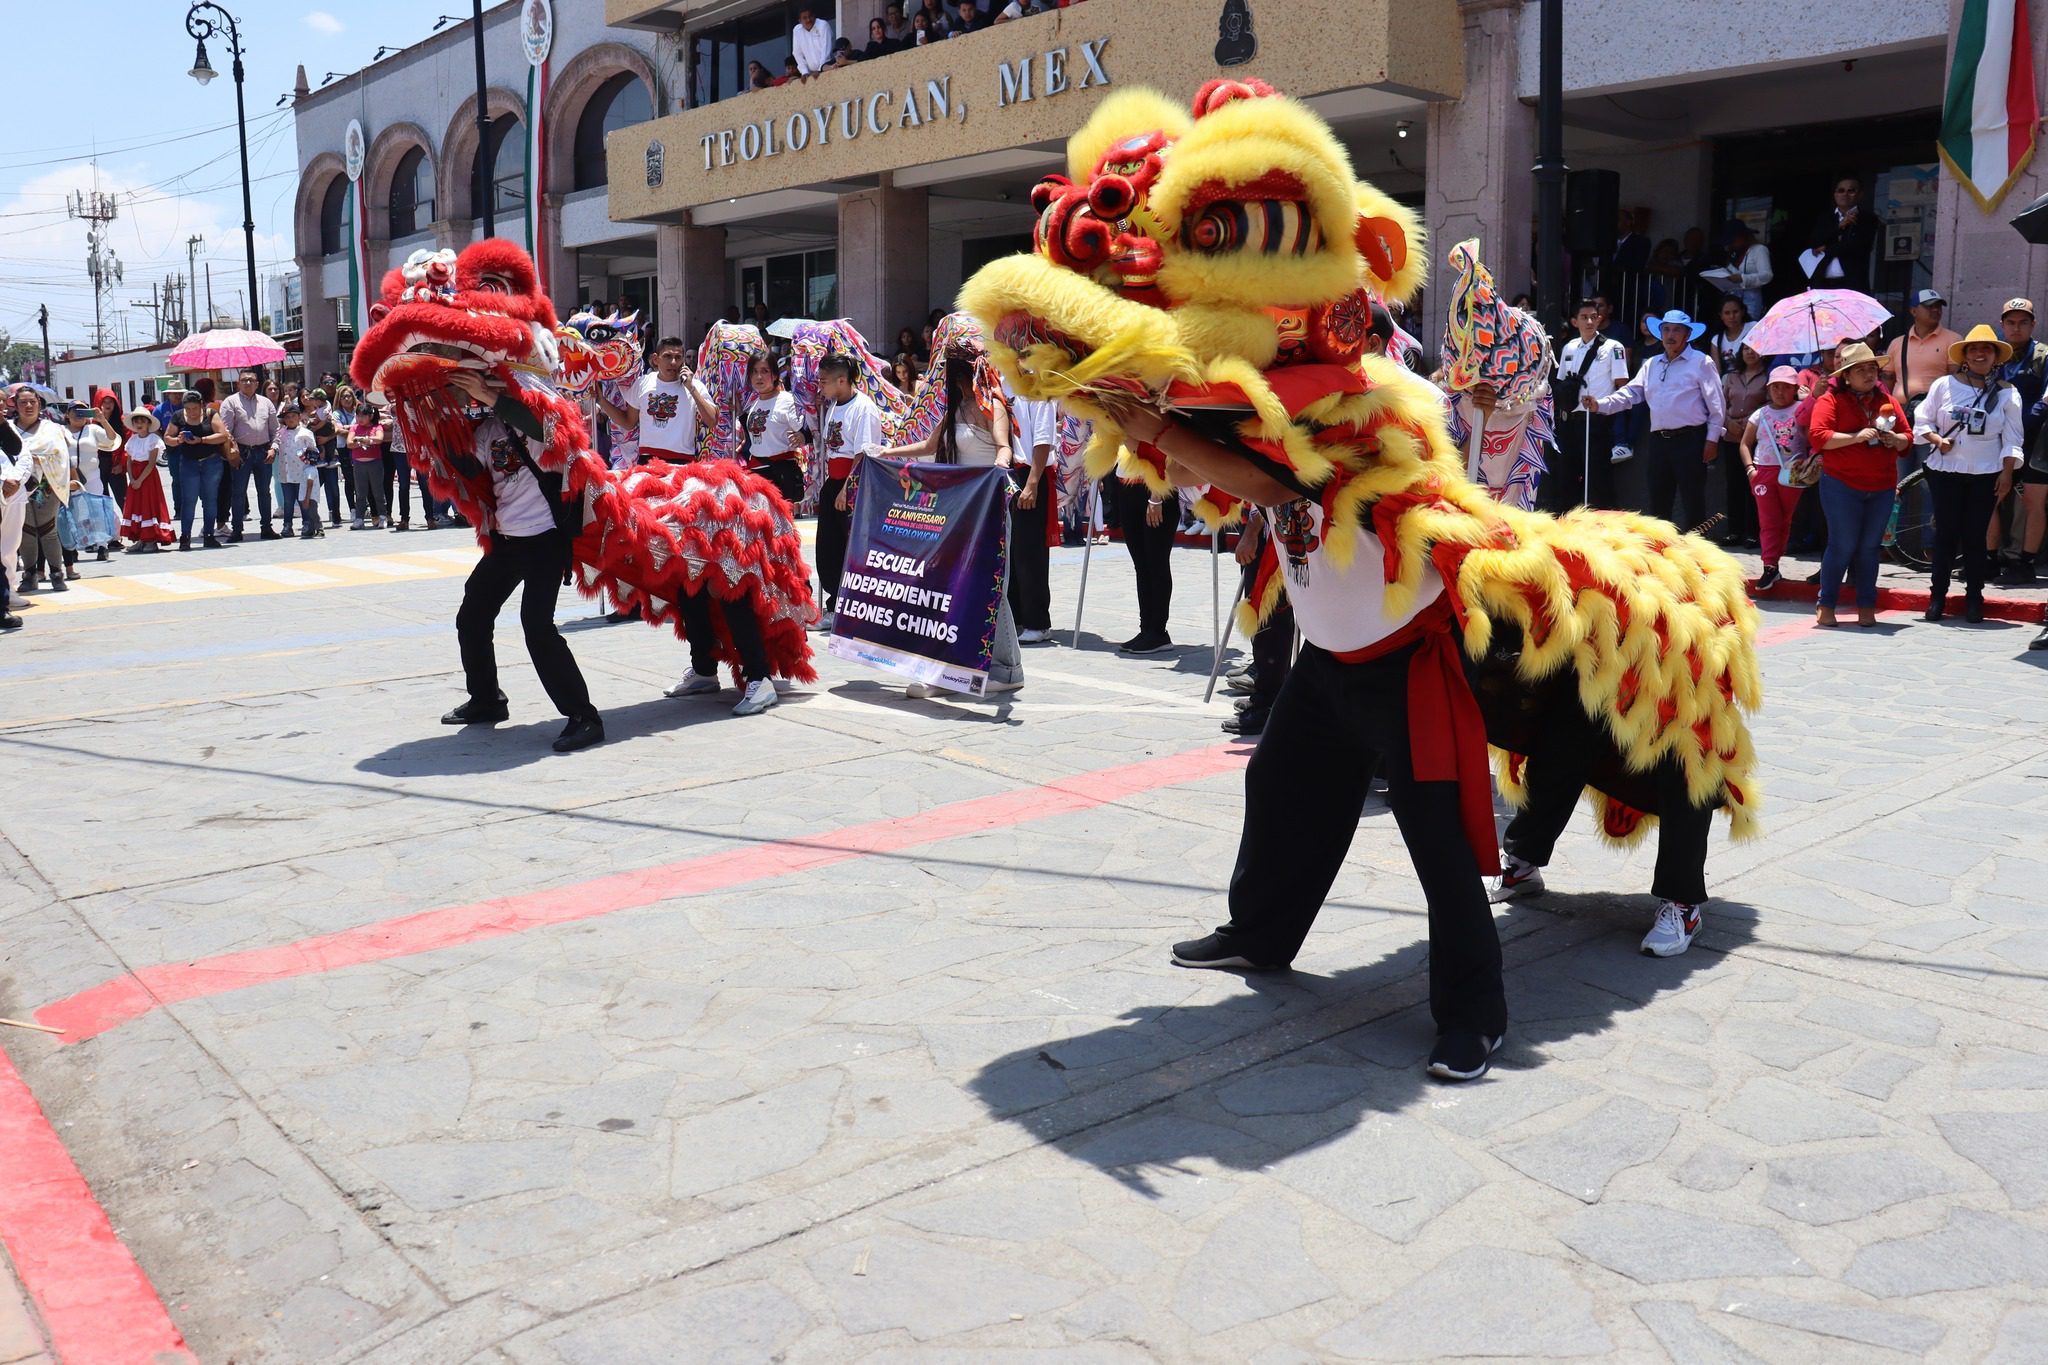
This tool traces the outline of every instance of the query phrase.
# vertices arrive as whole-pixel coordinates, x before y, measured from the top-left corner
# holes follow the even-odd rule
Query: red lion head
[[[358,387],[400,400],[446,385],[449,370],[463,366],[551,371],[557,362],[556,318],[529,254],[509,241],[492,237],[456,252],[418,250],[400,267],[386,273],[381,298],[370,310],[372,325],[358,343],[350,368]]]

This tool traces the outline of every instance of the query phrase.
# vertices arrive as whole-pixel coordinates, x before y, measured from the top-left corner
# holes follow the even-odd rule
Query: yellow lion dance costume
[[[1127,90],[1110,97],[1068,145],[1069,173],[1037,188],[1036,252],[991,263],[966,284],[961,305],[983,323],[995,360],[1021,396],[1053,400],[1096,423],[1086,460],[1092,477],[1115,470],[1166,492],[1166,470],[1126,448],[1114,414],[1119,396],[1160,405],[1214,440],[1283,467],[1318,496],[1329,524],[1357,517],[1382,543],[1387,611],[1411,602],[1427,563],[1438,569],[1449,593],[1504,796],[1520,805],[1525,741],[1552,706],[1576,704],[1614,740],[1590,777],[1603,834],[1619,844],[1639,840],[1658,812],[1650,770],[1675,757],[1696,807],[1724,809],[1737,839],[1754,834],[1758,796],[1745,712],[1760,704],[1754,610],[1737,563],[1708,543],[1636,513],[1582,510],[1558,517],[1501,506],[1468,481],[1435,396],[1391,360],[1363,354],[1372,296],[1405,303],[1427,274],[1420,226],[1409,212],[1354,177],[1344,150],[1321,119],[1260,83],[1212,82],[1196,98],[1192,115],[1154,91]],[[1246,633],[1276,605],[1281,589],[1271,542],[1246,609]],[[1215,525],[1235,518],[1243,508],[1214,492],[1197,507]]]

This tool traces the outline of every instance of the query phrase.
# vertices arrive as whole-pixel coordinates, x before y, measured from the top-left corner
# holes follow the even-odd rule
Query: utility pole
[[[138,299],[128,301],[130,307],[151,311],[155,343],[160,344],[164,339],[164,303],[159,297],[159,285],[152,283],[152,299],[146,302]]]
[[[213,327],[217,316],[214,303],[211,278],[211,262],[209,261],[205,272],[206,288],[206,321],[208,330]]]
[[[114,197],[95,190],[72,192],[67,202],[69,217],[88,222],[88,241],[87,272],[93,283],[95,307],[94,349],[102,353],[108,348],[103,306],[104,295],[123,279],[122,263],[107,245],[106,226],[118,217],[118,205]]]
[[[44,353],[44,371],[42,381],[45,385],[49,384],[53,376],[53,356],[49,336],[49,314],[46,304],[38,308],[38,321],[40,326]]]
[[[199,295],[197,286],[196,255],[204,246],[204,238],[195,234],[187,238],[188,265],[186,321],[188,334],[199,329],[195,326]]]

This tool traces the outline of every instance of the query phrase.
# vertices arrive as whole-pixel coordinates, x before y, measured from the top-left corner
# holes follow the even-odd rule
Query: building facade
[[[1111,90],[1149,84],[1183,95],[1211,77],[1260,77],[1308,101],[1336,128],[1360,174],[1423,213],[1436,254],[1471,236],[1510,294],[1532,283],[1538,5],[1504,0],[1091,0],[764,89],[752,68],[781,74],[800,0],[603,0],[556,0],[555,78],[546,112],[549,271],[559,310],[596,297],[651,311],[656,329],[693,338],[718,316],[848,316],[880,349],[953,299],[962,280],[985,261],[1029,245],[1031,186],[1063,165],[1063,142]],[[1871,290],[1900,308],[1909,291],[1932,284],[1950,295],[1956,320],[1982,319],[2010,294],[2048,295],[2048,252],[2027,248],[2003,221],[2045,187],[2037,166],[1988,217],[1940,171],[1934,149],[1951,35],[1962,0],[1901,0],[1846,23],[1795,22],[1772,0],[1678,7],[1637,0],[1564,0],[1566,156],[1574,177],[1573,285],[1601,283],[1622,208],[1651,251],[1686,257],[1693,228],[1711,255],[1731,217],[1754,226],[1780,272],[1768,298],[1802,286],[1797,260],[1839,177],[1853,175],[1887,229],[1872,262]],[[485,14],[495,149],[488,188],[475,183],[474,79],[467,24],[299,99],[299,246],[309,372],[339,353],[348,282],[339,221],[342,134],[352,117],[366,128],[371,280],[418,246],[459,246],[478,234],[477,195],[523,200],[524,64],[517,2]],[[886,0],[818,0],[818,14],[861,49]],[[1662,267],[1640,277],[1642,306],[1695,301]],[[2048,0],[2028,0],[2036,34],[2048,33]],[[1441,327],[1427,300],[1416,316],[1426,341]]]

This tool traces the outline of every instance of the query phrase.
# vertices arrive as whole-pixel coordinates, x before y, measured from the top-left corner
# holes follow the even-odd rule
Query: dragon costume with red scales
[[[657,462],[615,472],[595,453],[578,405],[558,391],[558,322],[527,253],[508,241],[488,238],[460,252],[420,252],[389,274],[350,368],[358,385],[385,398],[406,438],[408,456],[437,496],[455,503],[474,526],[490,525],[492,482],[457,467],[472,448],[473,417],[450,377],[462,369],[485,371],[534,415],[543,434],[533,453],[540,468],[563,476],[563,498],[580,501],[583,518],[570,550],[575,581],[583,592],[685,634],[675,603],[680,594],[703,591],[720,601],[749,600],[755,609],[774,676],[808,682],[816,678],[805,627],[817,616],[798,532],[789,506],[769,483],[730,460],[705,459],[678,466]],[[718,615],[719,659],[733,667],[739,662]]]

